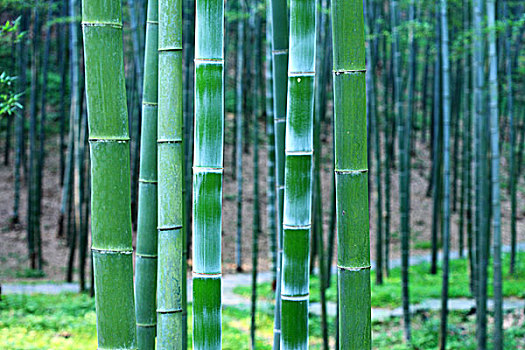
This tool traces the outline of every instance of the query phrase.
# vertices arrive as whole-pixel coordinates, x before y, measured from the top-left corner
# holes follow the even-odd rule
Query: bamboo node
[[[296,296],[292,296],[282,295],[281,293],[281,298],[282,300],[295,301],[308,301],[309,299],[309,294]]]
[[[175,230],[182,229],[183,227],[183,225],[173,225],[171,226],[159,226],[156,228],[160,231],[164,231]]]
[[[183,311],[182,308],[175,308],[171,309],[157,309],[156,311],[157,313],[166,314],[181,313]]]
[[[202,62],[213,64],[224,64],[224,59],[220,58],[195,58],[194,61],[195,63]]]
[[[170,144],[169,143],[173,144],[178,143],[182,143],[183,140],[181,139],[172,140],[166,139],[158,139],[157,141],[158,145],[160,143],[166,143]]]
[[[120,29],[123,27],[121,23],[117,22],[96,22],[82,21],[82,26],[85,27],[110,27]]]
[[[289,72],[288,75],[289,78],[297,77],[309,77],[315,76],[315,72],[313,71],[308,71],[306,72]],[[300,78],[298,80],[298,82],[300,82]]]
[[[145,328],[149,328],[156,327],[157,324],[155,323],[136,323],[137,327]]]
[[[157,180],[153,180],[141,179],[139,177],[139,183],[150,184],[158,184],[158,181]]]
[[[337,169],[333,171],[337,174],[341,174],[358,175],[364,174],[368,173],[368,169],[361,169],[351,170],[341,169]]]
[[[285,150],[285,154],[289,156],[306,156],[313,155],[314,152],[312,151],[299,151]]]
[[[161,52],[177,51],[181,51],[183,50],[182,46],[174,46],[172,47],[168,47],[158,48],[158,51]]]
[[[153,259],[157,259],[158,257],[157,255],[147,254],[136,253],[136,257],[138,258]]]
[[[113,138],[109,137],[103,138],[90,137],[89,140],[89,142],[109,142],[126,143],[130,141],[130,138],[128,137],[123,137]]]
[[[290,230],[308,230],[311,228],[311,224],[303,225],[290,225],[284,224],[282,225],[283,229]]]
[[[352,267],[348,267],[337,265],[338,269],[350,271],[354,271],[369,270],[371,269],[371,265],[363,266]]]
[[[91,247],[91,249],[94,253],[95,252],[102,254],[113,254],[130,255],[134,252],[133,251],[132,249],[128,250],[124,250],[108,249],[104,249]]]
[[[359,69],[357,70],[333,70],[333,72],[335,75],[350,74],[362,73],[366,73],[367,70],[365,69]]]
[[[220,278],[222,277],[222,273],[200,273],[193,271],[192,272],[192,277],[195,278]]]
[[[209,167],[193,166],[192,168],[195,174],[196,173],[204,173],[208,172],[213,173],[220,173],[222,174],[224,169],[222,168],[224,167]]]
[[[148,106],[157,107],[158,105],[158,103],[156,102],[152,102],[144,101],[142,102],[143,106]]]

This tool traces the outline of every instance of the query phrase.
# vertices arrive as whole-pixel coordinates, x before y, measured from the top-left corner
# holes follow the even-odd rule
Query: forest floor
[[[58,138],[52,137],[46,144],[46,156],[43,180],[42,238],[43,254],[45,262],[43,275],[30,269],[27,256],[26,225],[27,189],[25,181],[22,182],[20,204],[20,223],[11,225],[14,195],[13,154],[9,166],[0,164],[0,281],[64,281],[69,250],[65,238],[57,238],[58,222],[61,198],[59,179],[59,159]],[[432,198],[426,196],[428,182],[427,178],[431,167],[427,146],[417,142],[412,157],[411,198],[411,256],[427,255],[431,249]],[[235,246],[237,207],[236,200],[236,183],[232,173],[232,136],[230,132],[233,116],[229,114],[226,121],[225,170],[223,196],[223,241],[222,246],[223,270],[225,274],[235,273]],[[253,204],[253,156],[251,147],[243,156],[243,186],[242,233],[242,266],[245,271],[251,271]],[[265,138],[261,132],[259,167],[261,220],[262,232],[259,238],[259,269],[264,272],[270,269],[269,243],[266,206],[267,154],[264,144]],[[332,140],[328,137],[322,137],[323,152],[321,169],[322,181],[323,225],[325,238],[328,234],[330,217],[330,200],[332,172],[332,164],[330,146]],[[397,259],[400,255],[400,241],[398,232],[399,220],[398,172],[393,168],[391,176],[392,181],[391,200],[391,259]],[[506,163],[503,157],[502,164],[502,239],[504,245],[510,245],[510,203],[507,188]],[[370,214],[371,258],[375,260],[376,222],[377,212],[375,204],[376,188],[374,173],[375,161],[371,163],[371,195]],[[521,177],[518,196],[518,241],[525,241],[525,183]],[[451,225],[451,250],[458,250],[458,212],[452,214]],[[0,150],[3,155],[3,141]]]
[[[39,350],[86,350],[96,348],[96,321],[94,300],[85,294],[62,293],[57,295],[6,295],[0,301],[0,348],[14,350],[30,349]],[[380,322],[372,322],[372,349],[413,350],[425,350],[436,349],[438,344],[439,312],[420,310],[412,317],[412,341],[410,345],[406,345],[403,340],[403,327],[401,318],[397,317]],[[250,311],[244,308],[228,307],[223,310],[222,349],[240,350],[249,349]],[[447,350],[475,350],[475,314],[469,311],[452,311],[449,314],[448,343]],[[525,314],[522,308],[506,312],[504,318],[505,338],[505,350],[525,349]],[[258,349],[270,350],[272,345],[273,314],[272,310],[259,308],[256,318],[257,326],[256,340]],[[309,349],[322,349],[320,317],[312,315],[309,320]],[[334,347],[335,322],[331,316],[329,322],[330,348]],[[191,304],[188,311],[188,333],[192,333]],[[488,313],[488,334],[492,334],[493,317]],[[189,336],[187,348],[191,349],[191,336]]]

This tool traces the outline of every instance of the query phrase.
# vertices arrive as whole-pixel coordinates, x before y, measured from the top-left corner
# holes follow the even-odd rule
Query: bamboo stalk
[[[126,103],[122,38],[122,22],[120,1],[114,0],[109,1],[85,0],[82,4],[82,23],[83,29],[87,103],[91,157],[92,204],[92,245],[97,323],[98,347],[105,349],[136,349],[136,335],[133,290],[133,275],[131,231],[129,134]]]
[[[440,350],[446,350],[447,334],[448,300],[449,276],[449,258],[450,236],[450,144],[450,121],[451,117],[450,76],[449,45],[449,40],[447,10],[447,0],[440,0],[441,37],[442,67],[442,78],[443,84],[442,97],[443,119],[443,239],[443,271],[441,305],[441,317]]]
[[[137,336],[139,350],[155,349],[155,340],[157,319],[156,310],[156,291],[158,254],[157,249],[157,224],[158,210],[157,205],[158,187],[157,164],[157,125],[158,103],[158,0],[149,0],[148,4],[145,47],[143,99],[142,100],[142,120],[140,169],[139,174],[137,232],[136,271],[135,285]]]
[[[340,299],[339,309],[339,349],[371,349],[371,310],[370,287],[370,251],[367,180],[368,174],[367,163],[365,71],[365,45],[363,7],[363,2],[358,0],[333,0],[332,5],[334,104],[335,108],[334,124],[335,160],[338,248],[338,287]]]
[[[193,201],[193,349],[220,349],[222,340],[221,327],[221,250],[223,153],[224,129],[224,88],[223,84],[224,48],[224,1],[196,0],[195,68],[195,112],[194,135]]]
[[[182,0],[160,0],[158,6],[158,105],[157,143],[158,161],[158,248],[157,315],[158,328],[157,335],[157,349],[182,349],[183,339],[182,324],[184,281],[186,277],[183,254],[184,247],[184,211],[183,188],[184,184],[183,119],[182,48]]]
[[[499,177],[500,169],[499,137],[498,94],[498,59],[496,49],[496,7],[495,0],[489,0],[486,2],[487,10],[487,24],[489,28],[488,41],[489,79],[488,78],[489,92],[489,116],[490,134],[491,166],[491,200],[493,239],[493,279],[494,301],[494,332],[493,349],[498,350],[503,350],[503,310],[502,305],[503,301],[502,284],[501,225],[500,188],[500,181]]]
[[[312,214],[313,126],[314,101],[316,6],[316,0],[302,1],[292,0],[290,10],[290,51],[288,67],[287,112],[285,151],[285,180],[283,218],[282,224],[283,230],[282,283],[281,288],[282,312],[281,349],[308,349],[308,310],[309,288],[309,254]]]
[[[409,307],[409,284],[408,277],[410,226],[410,145],[411,123],[411,115],[410,110],[413,97],[413,91],[410,91],[412,87],[414,76],[414,72],[410,69],[409,74],[408,113],[403,113],[401,97],[402,91],[399,40],[399,30],[398,25],[399,17],[397,0],[391,0],[392,46],[394,84],[394,104],[395,118],[397,123],[399,158],[399,191],[400,213],[401,257],[403,320],[405,342],[409,343],[411,339],[410,312]],[[409,44],[413,52],[413,34],[414,4],[412,0],[410,3],[409,16],[410,25],[409,36]],[[409,60],[414,60],[411,52]]]
[[[288,48],[288,13],[286,0],[270,0],[272,29],[272,51],[273,95],[275,147],[275,164],[276,174],[275,178],[277,205],[277,258],[275,298],[273,350],[279,350],[281,342],[281,296],[283,241],[283,231],[282,224],[283,220],[284,196],[285,138],[287,92]]]

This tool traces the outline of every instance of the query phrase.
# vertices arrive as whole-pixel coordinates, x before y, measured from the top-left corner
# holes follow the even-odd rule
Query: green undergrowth
[[[436,312],[414,314],[411,322],[412,328],[412,339],[409,345],[405,344],[403,334],[403,326],[401,318],[394,318],[382,323],[375,323],[372,325],[373,343],[373,349],[408,350],[439,349],[440,314]],[[450,312],[448,318],[447,350],[476,350],[477,346],[476,339],[475,314],[470,315],[465,312]],[[525,345],[525,327],[523,327],[523,310],[506,314],[505,318],[504,343],[504,349],[508,350],[523,349]],[[489,315],[488,320],[487,334],[488,336],[488,349],[493,349],[492,344],[493,324],[492,319]]]
[[[64,293],[56,295],[6,295],[0,302],[0,349],[21,350],[79,350],[96,349],[96,324],[94,302],[88,295]],[[392,350],[417,349],[436,349],[438,344],[439,316],[437,312],[416,314],[412,320],[412,342],[410,346],[405,345],[403,341],[402,324],[399,318],[380,323],[375,321],[372,326],[373,349],[383,349],[388,348]],[[232,350],[240,350],[249,349],[250,312],[248,307],[242,308],[227,307],[223,311],[223,349]],[[449,316],[449,340],[447,349],[475,350],[475,315],[452,311]],[[506,315],[505,326],[505,349],[519,349],[525,346],[525,327],[523,327],[523,310]],[[271,308],[260,308],[257,317],[257,349],[270,350],[273,337],[273,312]],[[312,316],[309,321],[310,329],[309,349],[322,349],[320,317]],[[329,322],[330,347],[334,348],[334,336],[335,332],[334,319],[330,317]],[[191,306],[190,305],[188,327],[191,335]],[[492,331],[491,317],[489,315],[488,332]],[[191,349],[191,337],[187,349]]]
[[[423,263],[409,267],[409,284],[410,300],[412,304],[419,303],[427,299],[440,298],[441,294],[442,273],[440,268],[437,275],[430,275],[430,263]],[[385,277],[382,285],[375,285],[375,272],[372,270],[372,307],[392,308],[401,306],[401,273],[400,268],[395,268],[390,271],[390,276]],[[517,257],[517,262],[515,274],[511,276],[509,272],[510,254],[503,254],[503,292],[505,297],[512,297],[525,298],[525,252],[518,252]],[[469,286],[469,272],[467,258],[457,260],[451,260],[449,280],[449,298],[471,297]],[[319,280],[317,276],[312,276],[310,286],[310,302],[316,302],[320,301],[319,290]],[[275,296],[270,283],[260,283],[258,293],[262,299],[271,300]],[[336,302],[336,289],[335,276],[332,276],[332,284],[326,292],[328,301]],[[235,287],[234,292],[247,298],[251,296],[251,287],[247,286]],[[488,295],[492,297],[492,263],[489,263]]]

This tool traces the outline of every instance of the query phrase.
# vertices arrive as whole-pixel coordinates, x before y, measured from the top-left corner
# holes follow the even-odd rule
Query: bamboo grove
[[[222,349],[228,328],[222,311],[232,306],[229,280],[238,275],[249,280],[249,343],[237,346],[254,349],[265,344],[275,349],[377,349],[372,322],[375,291],[396,280],[401,309],[402,342],[416,346],[414,266],[424,261],[427,276],[440,275],[434,348],[451,349],[451,299],[456,297],[455,274],[467,274],[463,294],[475,300],[475,349],[506,349],[504,297],[509,296],[506,287],[525,273],[519,259],[525,237],[525,184],[523,163],[525,143],[525,3],[515,0],[239,0],[0,0],[0,148],[3,157],[0,174],[9,186],[0,213],[23,246],[29,278],[45,278],[58,254],[63,264],[62,278],[95,297],[98,347],[102,349]],[[454,260],[465,261],[466,271],[454,271]],[[272,320],[271,330],[261,328],[263,316]],[[265,295],[261,283],[271,284],[270,296]]]

